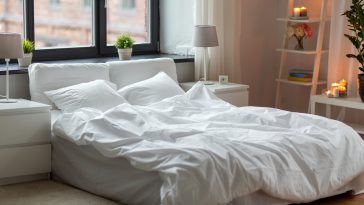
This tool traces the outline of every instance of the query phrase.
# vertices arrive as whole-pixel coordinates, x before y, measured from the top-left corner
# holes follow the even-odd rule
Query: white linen
[[[45,95],[44,92],[78,84],[88,82],[99,79],[109,81],[109,70],[107,64],[96,63],[62,64],[47,64],[38,63],[32,64],[29,68],[29,85],[31,100],[34,101],[54,106]]]
[[[260,190],[271,196],[293,202],[308,202],[325,196],[338,190],[364,171],[364,143],[358,134],[350,127],[340,122],[313,115],[295,113],[269,108],[248,107],[238,108],[217,100],[198,100],[190,99],[185,96],[176,96],[148,106],[135,106],[127,104],[120,105],[104,113],[91,109],[81,109],[73,113],[64,114],[58,118],[53,129],[56,134],[79,145],[91,145],[106,157],[126,157],[136,168],[147,171],[158,171],[163,183],[161,189],[161,204],[180,204],[203,205],[226,204],[235,198],[253,193]]]
[[[185,93],[179,85],[164,72],[160,72],[151,78],[129,85],[122,88],[118,90],[118,93],[126,99],[130,104],[135,105],[149,105],[153,103],[158,102],[166,98],[172,97],[177,95],[181,95]]]
[[[97,80],[89,82],[62,88],[56,90],[46,91],[45,94],[58,108],[65,112],[72,112],[77,109],[85,107],[89,107],[104,111],[123,103],[127,103],[127,101],[114,90],[117,87],[113,83],[102,80]]]
[[[152,77],[162,71],[169,75],[175,82],[178,82],[177,78],[176,65],[173,59],[169,58],[158,58],[156,59],[146,59],[126,61],[122,61],[108,62],[107,64],[110,70],[110,80],[118,85],[118,89],[123,87]]]

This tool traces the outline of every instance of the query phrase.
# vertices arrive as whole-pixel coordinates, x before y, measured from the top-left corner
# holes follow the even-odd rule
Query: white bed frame
[[[52,90],[81,83],[87,82],[99,79],[108,80],[116,84],[120,88],[125,86],[151,77],[161,71],[166,73],[177,82],[176,66],[173,60],[168,58],[117,62],[93,64],[33,64],[29,69],[30,88],[31,100],[51,105],[51,103],[44,94],[44,91]],[[231,203],[233,204],[286,204],[288,203],[268,196],[261,192],[256,192],[251,195],[242,197]],[[95,179],[94,181],[77,182],[69,178],[64,180],[73,185],[102,196],[114,199],[120,202],[125,200],[119,197],[117,191],[113,194],[95,188],[99,182]],[[344,187],[336,193],[332,193],[331,195],[342,193],[348,190],[354,190],[355,195],[363,192],[364,178],[364,174],[354,179],[348,187]],[[67,153],[62,146],[58,146],[62,143],[57,144],[58,149],[52,153]],[[72,163],[72,159],[60,159],[63,160],[69,160],[69,163]],[[149,204],[147,198],[145,204]],[[81,170],[77,173],[83,174]],[[60,178],[66,178],[66,176],[62,177]]]

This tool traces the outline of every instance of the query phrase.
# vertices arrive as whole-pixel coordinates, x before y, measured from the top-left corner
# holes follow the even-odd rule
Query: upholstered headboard
[[[175,64],[173,60],[168,58],[162,58],[158,59],[139,60],[125,61],[121,61],[105,63],[73,64],[34,64],[29,67],[29,79],[31,100],[51,105],[53,105],[44,94],[45,91],[53,90],[77,84],[91,81],[99,79],[108,80],[118,85],[118,88],[152,77],[159,72],[163,71],[169,75],[173,79],[177,82],[177,77]]]
[[[99,79],[105,80],[109,80],[109,70],[107,64],[99,64],[93,63],[95,64],[34,64],[30,66],[29,71],[29,86],[30,90],[31,100],[51,105],[52,104],[44,94],[45,91],[53,90],[81,83],[88,82]]]
[[[144,80],[154,76],[159,72],[162,71],[169,75],[173,79],[177,82],[177,78],[176,67],[173,59],[167,58],[157,58],[159,59],[154,59],[126,61],[122,61],[108,62],[110,70],[110,79],[113,83],[117,84],[118,88],[124,87],[124,86]]]

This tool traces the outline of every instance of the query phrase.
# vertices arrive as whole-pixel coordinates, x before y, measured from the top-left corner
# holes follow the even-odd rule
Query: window
[[[12,1],[13,3],[10,1],[6,0],[0,0],[0,32],[12,32],[24,34],[24,28],[23,1]]]
[[[49,0],[49,7],[53,9],[58,9],[60,5],[60,0]],[[37,0],[39,1],[35,0],[38,2],[41,2],[43,5],[44,2]]]
[[[122,0],[121,2],[121,6],[122,10],[134,10],[136,6],[135,1],[136,0]]]
[[[117,36],[123,33],[129,33],[136,41],[136,43],[150,43],[149,34],[149,0],[138,0],[138,4],[135,4],[135,0],[108,0],[107,19],[107,41],[108,45],[113,44]],[[122,10],[120,11],[119,7],[115,5],[122,2],[123,8],[135,9],[139,12],[128,13],[129,10]]]
[[[80,0],[76,0],[65,2],[59,5],[60,9],[56,10],[44,10],[42,0],[34,0],[34,25],[35,45],[37,49],[51,48],[56,47],[73,47],[92,46],[94,45],[93,38],[93,14],[92,10],[85,12],[80,12]]]
[[[33,57],[34,61],[47,60],[55,60],[85,58],[91,58],[107,56],[117,56],[117,51],[113,45],[116,37],[122,33],[129,33],[137,41],[133,49],[133,54],[145,54],[158,53],[159,29],[159,0],[48,0],[0,0],[0,31],[5,32],[12,32],[23,33],[24,37],[35,42],[35,49]]]
[[[93,0],[83,0],[83,7],[88,10],[92,8],[93,6]]]

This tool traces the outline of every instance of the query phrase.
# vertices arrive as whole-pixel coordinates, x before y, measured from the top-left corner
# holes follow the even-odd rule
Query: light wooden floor
[[[4,186],[0,186],[0,205],[69,205],[119,205],[119,204],[108,200],[63,184],[52,181],[40,181],[38,182],[34,182]],[[352,196],[343,194],[342,195],[320,200],[315,202],[301,205],[364,205],[364,195]]]
[[[304,205],[364,205],[364,194],[356,196],[352,196],[344,194],[342,195],[341,195],[329,198],[306,204]]]

